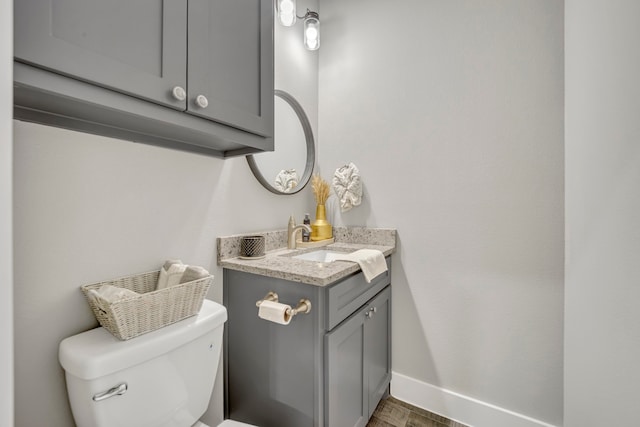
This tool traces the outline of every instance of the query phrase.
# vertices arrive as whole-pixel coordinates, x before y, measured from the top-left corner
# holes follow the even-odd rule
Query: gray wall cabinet
[[[383,395],[387,392],[391,376],[391,318],[390,257],[386,257],[389,271],[367,284],[361,272],[325,287],[314,286],[228,269],[224,269],[224,301],[229,316],[225,330],[225,413],[232,419],[266,427],[341,427],[364,426]],[[294,306],[301,298],[308,298],[312,304],[312,313],[296,315],[287,326],[259,319],[255,302],[261,299],[270,291],[277,292],[280,301]]]
[[[224,157],[273,150],[273,2],[269,0],[192,0],[185,2],[154,0],[129,1],[115,0],[104,2],[93,0],[20,0],[15,3],[15,53],[14,82],[16,118],[93,133]]]

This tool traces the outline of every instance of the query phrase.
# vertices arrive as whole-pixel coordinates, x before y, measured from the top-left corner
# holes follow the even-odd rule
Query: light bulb
[[[280,9],[280,13],[285,14],[290,14],[293,12],[294,8],[293,2],[289,0],[285,0],[281,2]]]
[[[278,16],[280,23],[284,26],[288,27],[293,26],[296,22],[296,0],[278,0],[277,8],[278,12]]]
[[[317,39],[307,39],[306,43],[305,45],[308,50],[317,50],[319,46]]]
[[[304,25],[304,43],[305,47],[309,50],[317,50],[320,45],[320,34],[319,29],[320,23],[319,19],[318,14],[314,12],[308,11],[305,16]]]
[[[284,26],[289,27],[294,25],[295,24],[296,16],[293,14],[280,14],[279,16],[281,24]]]
[[[318,32],[316,28],[314,27],[309,27],[308,29],[307,27],[306,33],[307,39],[313,39],[313,40],[317,39],[318,35]]]

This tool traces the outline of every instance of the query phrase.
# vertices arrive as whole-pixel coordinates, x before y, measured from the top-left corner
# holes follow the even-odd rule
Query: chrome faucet
[[[306,229],[310,234],[312,230],[310,226],[306,224],[300,224],[302,225],[295,226],[289,229],[288,234],[288,249],[296,249],[296,235],[299,230]]]

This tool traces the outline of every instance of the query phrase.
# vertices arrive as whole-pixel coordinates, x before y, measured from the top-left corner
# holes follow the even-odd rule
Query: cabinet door
[[[366,370],[366,379],[368,402],[368,418],[370,418],[377,405],[387,389],[391,378],[391,348],[390,344],[391,328],[390,286],[383,291],[367,305],[368,309],[365,324],[365,351],[364,355]]]
[[[388,286],[347,320],[325,336],[326,356],[326,427],[342,427],[363,426],[367,423],[388,386],[391,378],[391,351],[390,347],[391,327],[391,290]]]
[[[172,94],[172,88],[179,86],[186,89],[186,60],[187,10],[184,2],[156,0],[19,0],[14,2],[15,12],[15,56],[17,60],[101,86],[182,110],[186,109],[186,102],[175,99]]]
[[[368,420],[368,397],[365,390],[365,321],[367,311],[361,310],[325,336],[325,349],[326,353],[325,366],[325,427],[360,427],[365,426]]]
[[[268,137],[273,136],[273,0],[189,0],[188,63],[188,99],[187,112],[213,120],[256,134]]]

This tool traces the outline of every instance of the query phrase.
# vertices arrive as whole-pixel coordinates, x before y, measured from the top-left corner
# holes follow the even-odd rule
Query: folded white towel
[[[345,212],[361,204],[363,188],[359,171],[355,164],[349,163],[350,164],[341,167],[336,170],[332,181],[333,188],[339,200],[341,212]]]
[[[156,288],[158,290],[162,289],[179,284],[183,274],[186,270],[187,266],[183,264],[180,260],[167,260],[164,264],[160,271],[158,282]]]
[[[374,278],[388,270],[384,255],[381,251],[372,249],[362,249],[354,252],[336,256],[335,261],[349,261],[358,263],[363,271],[367,283],[370,283]]]
[[[181,260],[177,259],[173,260],[174,259],[168,259],[170,260],[166,260],[162,267],[164,270],[168,270],[172,264],[183,264]]]
[[[202,267],[198,266],[187,266],[179,282],[180,284],[196,280],[202,279],[209,276],[209,272]]]
[[[93,300],[96,305],[106,312],[103,302],[108,304],[132,297],[140,296],[140,294],[125,288],[122,288],[111,285],[103,285],[97,289],[90,289],[87,294],[89,298]]]
[[[286,170],[281,170],[276,176],[274,183],[275,188],[280,191],[286,193],[290,192],[297,186],[299,181],[299,177],[295,169],[290,169]]]

